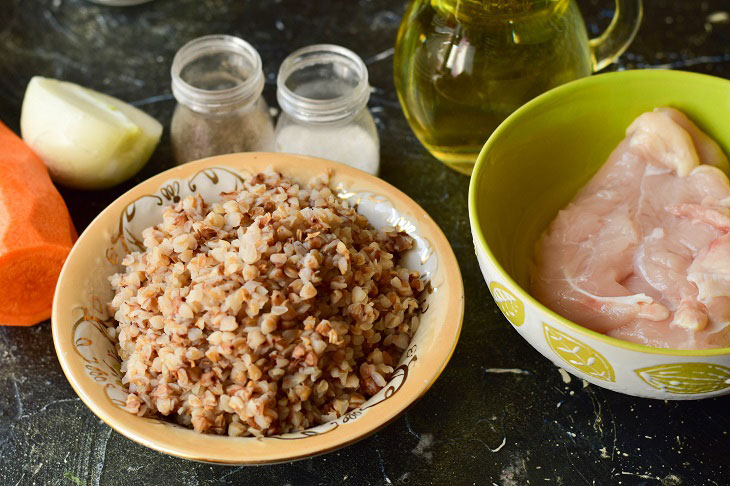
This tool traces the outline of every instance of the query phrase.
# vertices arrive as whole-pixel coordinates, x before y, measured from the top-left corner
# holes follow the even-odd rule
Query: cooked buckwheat
[[[167,416],[200,432],[244,436],[261,436],[298,431],[336,418],[361,405],[384,386],[418,326],[419,302],[426,294],[419,274],[397,265],[399,254],[413,246],[412,238],[391,228],[379,231],[332,192],[326,175],[313,179],[305,189],[271,170],[248,179],[240,192],[221,194],[220,202],[206,203],[200,195],[187,197],[165,211],[162,223],[143,231],[145,251],[128,254],[122,262],[127,270],[109,278],[116,294],[109,305],[116,320],[117,349],[122,360],[123,382],[128,389],[127,411],[142,416]]]

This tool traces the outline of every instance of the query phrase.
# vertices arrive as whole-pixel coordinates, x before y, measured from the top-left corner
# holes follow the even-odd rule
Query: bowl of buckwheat
[[[79,397],[96,415],[120,433],[152,449],[183,458],[220,464],[261,464],[288,461],[328,452],[355,442],[389,423],[429,389],[446,365],[457,343],[464,311],[464,292],[458,263],[443,233],[425,211],[406,195],[384,181],[353,168],[321,159],[286,154],[248,153],[219,156],[179,166],[139,184],[111,204],[83,232],[66,261],[56,288],[52,321],[55,347],[64,372]]]

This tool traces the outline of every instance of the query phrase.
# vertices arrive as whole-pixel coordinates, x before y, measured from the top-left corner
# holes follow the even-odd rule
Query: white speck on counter
[[[622,471],[621,470],[620,475],[632,476],[637,477],[643,479],[649,479],[659,481],[663,484],[668,484],[664,481],[670,476],[667,476],[667,478],[662,478],[657,476],[653,476],[647,473],[645,474],[629,472],[630,471]],[[618,474],[614,474],[614,476],[616,475]]]
[[[499,478],[502,486],[519,486],[530,483],[527,477],[527,462],[525,457],[515,456],[511,464],[509,464],[503,468]]]
[[[430,462],[433,457],[433,452],[430,450],[434,442],[434,438],[432,434],[426,433],[422,433],[420,439],[416,446],[412,451],[416,455],[420,456]]]
[[[498,446],[494,449],[488,447],[489,449],[492,453],[496,453],[500,451],[506,444],[506,437],[507,436],[503,437],[502,441],[499,446]]]
[[[365,60],[365,64],[368,65],[384,60],[390,57],[394,54],[394,48],[390,48],[385,50]]]
[[[385,465],[382,454],[380,450],[381,449],[376,448],[376,451],[378,456],[378,460],[381,472],[384,480],[386,484],[393,484],[392,481],[387,474],[385,467]]]
[[[562,368],[558,368],[560,374],[564,383],[568,385],[571,381],[571,376]]]
[[[507,373],[510,374],[516,374],[529,375],[530,373],[529,371],[516,368],[483,368],[484,373],[501,374]]]
[[[730,14],[725,11],[717,11],[708,15],[706,19],[708,23],[730,23]]]

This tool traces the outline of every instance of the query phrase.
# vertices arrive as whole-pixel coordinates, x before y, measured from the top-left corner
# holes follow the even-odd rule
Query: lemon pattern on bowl
[[[681,363],[661,365],[634,370],[638,376],[650,386],[665,392],[679,394],[699,394],[720,391],[730,387],[730,368],[720,365],[698,362],[692,363]]]
[[[612,366],[601,354],[586,344],[579,341],[574,338],[543,323],[544,333],[547,343],[553,352],[577,370],[594,378],[610,382],[615,382],[615,374]]]
[[[512,292],[498,282],[494,281],[489,286],[490,291],[497,305],[509,322],[518,327],[522,325],[525,319],[524,304],[514,296]]]

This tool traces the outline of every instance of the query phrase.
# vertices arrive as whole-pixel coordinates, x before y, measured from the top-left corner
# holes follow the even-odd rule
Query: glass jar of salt
[[[370,94],[367,69],[364,63],[354,52],[336,45],[321,44],[303,48],[290,54],[281,65],[277,80],[277,99],[283,112],[277,121],[275,137],[275,151],[315,156],[343,163],[376,175],[379,169],[379,140],[375,124],[367,106]]]
[[[247,42],[239,38],[226,35],[211,35],[198,38],[184,45],[176,54],[171,69],[173,94],[178,102],[171,121],[171,142],[174,156],[178,164],[215,155],[238,152],[273,150],[274,126],[267,104],[261,96],[264,84],[261,58],[255,49]]]

